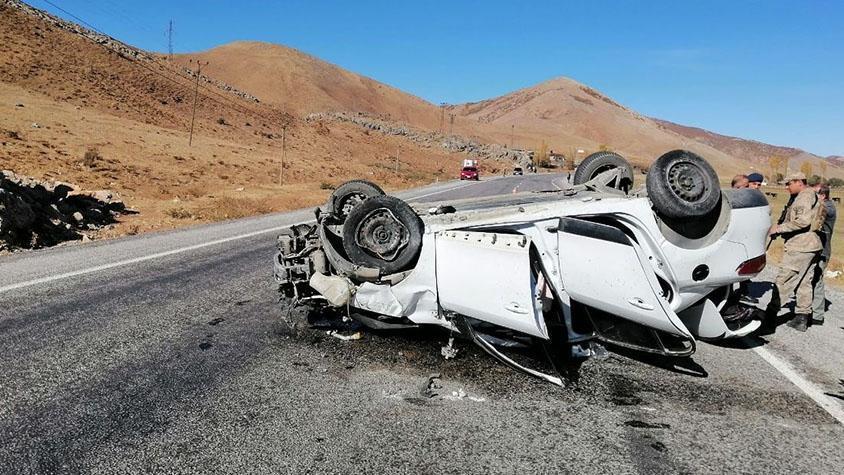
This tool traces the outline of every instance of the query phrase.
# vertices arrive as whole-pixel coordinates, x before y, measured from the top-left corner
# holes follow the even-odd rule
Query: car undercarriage
[[[434,326],[468,339],[505,365],[562,386],[586,358],[605,352],[604,346],[677,357],[692,355],[698,340],[714,340],[744,336],[758,328],[753,307],[744,303],[735,285],[756,275],[764,266],[764,244],[771,212],[763,195],[755,190],[722,191],[712,168],[701,158],[688,151],[672,151],[659,158],[647,175],[647,186],[633,190],[633,168],[619,155],[602,151],[584,160],[575,172],[573,187],[559,192],[454,201],[429,205],[413,205],[385,194],[377,185],[356,179],[337,188],[326,205],[315,210],[317,223],[298,225],[279,236],[273,271],[282,293],[296,305],[319,311],[332,310],[376,330]],[[524,361],[512,348],[531,348],[546,358],[553,372]]]

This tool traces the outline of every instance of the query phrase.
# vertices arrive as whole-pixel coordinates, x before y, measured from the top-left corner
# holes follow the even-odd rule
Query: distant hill
[[[766,167],[771,157],[776,156],[789,159],[789,168],[798,169],[803,162],[810,161],[815,173],[820,173],[824,163],[829,167],[841,167],[844,161],[840,156],[821,157],[794,147],[771,145],[757,141],[722,135],[699,128],[680,125],[667,121],[652,119],[657,123],[669,130],[689,138],[708,145],[725,153]]]
[[[280,45],[248,41],[239,41],[201,52],[176,56],[176,61],[185,66],[190,66],[189,60],[209,62],[205,69],[209,75],[248,91],[262,100],[283,110],[300,116],[311,112],[342,111],[364,112],[390,119],[433,129],[439,125],[440,112],[438,107],[415,96],[361,75],[349,71],[297,50]]]
[[[314,112],[344,112],[363,113],[429,130],[462,135],[479,141],[500,143],[523,149],[535,149],[545,142],[550,149],[566,154],[583,149],[579,157],[602,148],[615,149],[643,168],[667,150],[687,148],[707,158],[724,176],[760,167],[773,152],[790,158],[792,166],[809,159],[815,165],[821,158],[796,149],[732,138],[643,116],[590,87],[564,77],[557,78],[492,99],[442,108],[413,95],[288,47],[260,42],[239,41],[202,52],[175,56],[177,63],[189,68],[192,61],[209,62],[204,70],[210,75],[258,97],[261,101],[301,117]],[[844,171],[831,170],[833,175]]]
[[[511,131],[530,143],[545,141],[553,148],[568,154],[571,148],[584,149],[588,152],[603,147],[619,151],[644,167],[664,152],[679,148],[687,148],[704,156],[723,174],[729,174],[747,168],[747,163],[711,147],[668,130],[650,119],[622,105],[596,90],[571,79],[560,77],[499,97],[479,102],[455,106],[451,109],[459,115],[479,123],[495,125],[499,130]]]

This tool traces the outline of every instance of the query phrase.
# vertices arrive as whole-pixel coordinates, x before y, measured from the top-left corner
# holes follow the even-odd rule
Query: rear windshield
[[[518,167],[514,168],[514,171],[522,171],[522,168],[521,167]]]
[[[475,167],[465,167],[464,166],[463,171],[469,171],[473,172],[477,171],[477,168]]]

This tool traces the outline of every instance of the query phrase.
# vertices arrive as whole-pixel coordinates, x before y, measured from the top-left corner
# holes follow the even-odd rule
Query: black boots
[[[807,331],[808,326],[811,316],[807,314],[796,314],[793,318],[787,322],[788,326],[798,331],[803,332]]]

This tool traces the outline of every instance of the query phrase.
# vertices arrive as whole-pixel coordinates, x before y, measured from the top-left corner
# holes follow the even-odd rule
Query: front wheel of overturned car
[[[367,199],[376,196],[381,196],[385,194],[383,190],[377,185],[371,182],[364,180],[351,180],[340,185],[331,195],[328,202],[328,207],[330,212],[342,220],[346,218],[355,207]]]
[[[711,213],[719,204],[721,197],[720,185],[717,174],[708,162],[694,153],[686,150],[675,150],[666,153],[657,159],[650,168],[646,178],[648,196],[658,214],[668,218],[677,219],[698,218]]]
[[[613,152],[601,151],[589,155],[579,164],[574,173],[573,180],[573,184],[578,185],[588,182],[602,173],[617,168],[621,170],[618,178],[609,184],[610,187],[628,191],[633,185],[633,169],[629,162],[621,156]]]
[[[408,204],[397,198],[389,196],[376,196],[366,200],[354,208],[347,217],[343,230],[343,247],[350,261],[355,264],[379,269],[382,275],[394,274],[411,268],[415,263],[421,249],[424,226],[421,220]]]

